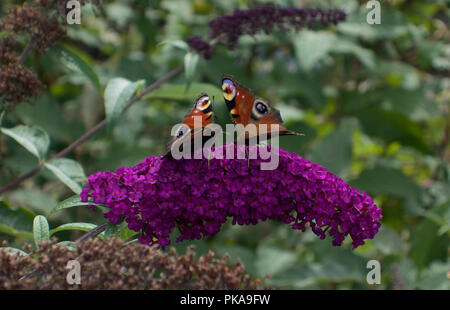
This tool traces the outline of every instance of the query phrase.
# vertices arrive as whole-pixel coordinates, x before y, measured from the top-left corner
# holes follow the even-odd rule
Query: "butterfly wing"
[[[203,93],[195,101],[195,103],[191,111],[184,117],[183,123],[191,129],[194,129],[195,125],[195,117],[201,117],[201,126],[196,127],[205,127],[209,124],[212,123],[214,114],[211,100],[207,94]]]
[[[189,113],[185,117],[182,124],[181,123],[177,130],[177,133],[170,141],[167,146],[168,155],[171,151],[172,147],[176,145],[179,146],[189,139],[193,141],[195,137],[203,135],[203,128],[210,124],[214,122],[214,113],[211,100],[207,94],[203,93],[196,99],[193,107]]]
[[[246,126],[251,122],[250,115],[251,117],[251,111],[255,97],[251,90],[239,84],[232,76],[228,75],[223,75],[222,80],[222,90],[225,101],[231,117],[232,117],[234,123],[239,124]]]
[[[300,134],[287,130],[284,124],[279,111],[263,99],[255,97],[251,90],[241,85],[230,75],[222,75],[222,91],[226,104],[234,123],[246,126],[251,123],[255,124],[257,128],[257,135],[259,136],[265,132],[269,139],[274,130],[278,131],[278,135],[300,135]],[[277,130],[272,128],[271,124],[279,126]],[[267,126],[259,126],[264,124]]]

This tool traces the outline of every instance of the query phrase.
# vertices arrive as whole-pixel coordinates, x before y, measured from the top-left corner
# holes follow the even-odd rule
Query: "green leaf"
[[[258,248],[257,253],[257,258],[255,264],[257,271],[259,276],[264,276],[268,274],[272,276],[287,269],[295,264],[296,258],[296,254],[290,251],[281,250],[281,249],[273,246],[263,245]]]
[[[292,267],[279,273],[273,277],[271,277],[265,281],[269,284],[276,286],[277,288],[296,289],[317,289],[321,288],[317,284],[316,274],[318,268],[321,268],[317,264],[305,263],[301,263],[295,265]]]
[[[8,247],[0,247],[0,253],[6,253],[7,255],[18,256],[27,256],[28,254],[22,250],[16,248]]]
[[[59,61],[69,69],[78,73],[84,74],[98,90],[102,94],[102,87],[100,83],[99,79],[97,75],[90,65],[80,56],[80,52],[75,49],[71,47],[60,45],[56,45],[51,48],[51,52],[55,54]]]
[[[65,158],[59,158],[46,163],[45,162],[45,167],[51,171],[65,184],[74,192],[80,194],[82,189],[80,183],[85,181],[86,177],[83,169],[81,165],[77,162],[73,160]]]
[[[400,277],[402,289],[409,290],[416,289],[418,281],[417,282],[418,275],[418,271],[415,267],[413,263],[409,258],[405,257],[403,257],[401,261],[398,263],[397,268]],[[392,274],[392,271],[389,273]]]
[[[22,208],[11,209],[8,203],[4,201],[0,201],[0,232],[13,236],[20,237],[27,239],[33,239],[32,229],[33,225],[33,220],[36,215],[32,211]]]
[[[119,3],[111,3],[106,6],[105,6],[104,10],[107,15],[108,19],[109,20],[110,20],[119,27],[125,27],[126,23],[131,19],[134,17],[135,12],[132,7],[131,7],[125,3],[117,2]]]
[[[286,149],[292,152],[299,154],[303,154],[305,150],[312,141],[316,138],[317,134],[317,130],[306,123],[301,121],[289,122],[291,121],[286,121],[286,127],[295,132],[304,133],[304,136],[300,137],[290,136],[280,136],[280,148]]]
[[[431,153],[430,148],[425,141],[424,138],[423,130],[419,124],[410,120],[409,118],[397,112],[389,111],[376,107],[359,110],[356,114],[364,131],[369,135],[381,138],[388,142],[398,142],[406,146],[410,146],[424,153]]]
[[[49,195],[41,190],[31,188],[29,189],[20,189],[13,191],[10,197],[11,201],[16,205],[20,205],[31,208],[33,211],[37,211],[46,215],[48,214],[51,209],[57,202]]]
[[[331,53],[346,54],[350,54],[356,57],[364,65],[371,69],[375,69],[375,54],[369,49],[363,48],[353,41],[340,37],[338,37],[334,34],[324,31],[317,31],[304,30],[300,34],[295,36],[293,40],[297,58],[302,66],[306,71],[310,71],[314,67]]]
[[[3,120],[6,114],[6,110],[5,112],[4,108],[5,107],[3,102],[0,102],[0,127],[2,126]]]
[[[74,223],[69,223],[61,225],[55,228],[50,230],[50,235],[52,235],[60,231],[73,230],[89,231],[98,226],[96,224],[88,223],[76,222],[72,222]]]
[[[373,242],[376,246],[379,251],[385,255],[390,255],[397,254],[399,255],[406,252],[407,249],[405,244],[402,241],[399,235],[393,230],[386,226],[382,225],[379,231],[374,238]]]
[[[303,30],[299,34],[294,36],[293,41],[296,54],[298,60],[301,65],[304,69],[308,71],[312,69],[317,63],[327,56],[329,52],[333,50],[334,45],[337,38],[334,34],[324,31],[316,31]]]
[[[66,199],[59,203],[50,211],[50,215],[52,215],[57,212],[63,209],[69,208],[77,206],[85,206],[93,204],[89,202],[81,202],[81,198],[80,195],[75,195]]]
[[[351,280],[356,281],[365,280],[366,268],[366,264],[367,260],[364,259],[348,249],[333,246],[331,242],[326,242],[316,239],[315,240],[310,247],[311,254],[315,255],[316,259],[311,264],[311,268],[317,280],[323,281],[328,279],[334,281],[342,281]]]
[[[48,241],[50,236],[49,231],[49,225],[47,220],[45,216],[39,215],[34,218],[33,225],[33,234],[34,240],[36,247],[39,247],[39,243],[42,241]]]
[[[160,45],[164,46],[163,49],[169,49],[173,47],[180,49],[184,51],[188,51],[189,50],[189,46],[188,45],[185,41],[181,40],[165,40],[161,42],[157,45],[160,46]]]
[[[357,281],[364,278],[365,274],[364,269],[366,262],[360,257],[348,251],[342,251],[340,248],[339,251],[333,251],[325,256],[319,263],[312,263],[311,269],[316,273],[317,280],[328,280],[341,281],[350,280]]]
[[[438,117],[440,113],[439,106],[435,101],[427,97],[427,90],[422,88],[414,90],[407,90],[399,88],[382,88],[377,91],[379,91],[381,100],[375,104],[382,103],[384,109],[397,112],[402,114],[414,121],[426,120],[432,117]],[[404,78],[411,77],[412,73],[408,73]]]
[[[106,212],[108,210],[102,205],[96,204],[90,201],[91,202],[83,202],[81,201],[81,197],[79,195],[75,195],[66,199],[58,204],[50,211],[49,215],[52,215],[57,212],[61,210],[78,206],[84,206],[93,205],[99,207],[102,211]]]
[[[40,128],[36,127],[30,127],[22,125],[19,125],[10,129],[2,128],[0,129],[2,133],[9,136],[15,140],[29,151],[39,159],[43,159],[48,149],[50,142],[49,136],[45,131]]]
[[[118,234],[125,228],[126,228],[128,224],[124,221],[119,222],[114,224],[108,222],[105,228],[105,229],[104,233],[106,237],[110,237]]]
[[[384,87],[380,87],[373,90],[362,93],[357,90],[343,92],[342,101],[342,113],[357,113],[362,110],[371,109],[375,107],[382,108],[383,111],[398,113],[408,118],[412,121],[418,121],[425,120],[431,117],[435,117],[439,116],[439,108],[435,101],[427,97],[425,88],[414,89],[412,90],[400,88]],[[414,74],[408,71],[403,73],[401,68],[393,62],[377,65],[377,70],[382,71],[380,74],[394,76],[398,76],[399,80],[414,79]]]
[[[125,227],[120,230],[120,239],[124,241],[127,241],[131,239],[138,234],[140,233],[132,230],[127,227]]]
[[[145,81],[141,80],[142,81],[132,82],[126,79],[120,78],[115,78],[110,80],[105,90],[105,108],[107,123],[109,130],[112,128],[129,101],[133,98],[134,94],[138,91],[138,89],[144,85]]]
[[[185,74],[186,82],[186,88],[189,88],[193,79],[194,75],[196,71],[199,59],[199,54],[195,53],[188,52],[185,56],[184,61]]]
[[[450,243],[450,238],[447,234],[439,235],[439,230],[440,226],[433,219],[427,218],[418,225],[418,226],[414,232],[411,243],[411,257],[415,264],[421,268],[425,267],[435,259],[446,259],[448,254],[448,246]],[[440,217],[444,216],[450,206],[450,203],[447,203],[432,209],[434,213]]]
[[[419,280],[418,285],[420,289],[431,290],[450,290],[450,282],[448,278],[449,268],[449,261],[445,262],[433,262],[428,269],[424,271]]]
[[[71,120],[66,119],[63,115],[62,106],[54,97],[44,94],[37,99],[33,99],[33,104],[20,104],[15,108],[17,112],[24,124],[32,124],[41,128],[47,132],[52,142],[56,140],[58,142],[70,143],[83,133],[85,127],[80,121],[75,119]],[[65,94],[61,93],[55,94],[57,86],[53,85],[52,88],[52,94],[58,97]],[[68,91],[65,84],[60,86],[62,92]]]
[[[328,170],[340,176],[344,176],[348,170],[352,156],[352,129],[347,127],[345,128],[341,128],[332,132],[322,139],[313,149],[310,154],[310,160],[323,166]]]
[[[356,43],[351,41],[340,38],[340,39],[336,41],[332,51],[336,53],[350,54],[354,56],[364,65],[370,69],[375,69],[375,56],[372,50],[364,48],[360,46]]]
[[[257,271],[255,267],[255,253],[250,249],[246,247],[237,245],[229,246],[223,244],[219,244],[214,247],[214,251],[219,254],[222,255],[228,254],[230,257],[230,262],[235,263],[238,259],[245,265],[245,270],[251,274],[255,274]]]
[[[422,191],[421,187],[417,184],[400,170],[389,167],[379,164],[373,168],[364,170],[357,179],[350,181],[350,185],[374,195],[391,195],[403,198],[412,197],[418,197]]]
[[[145,96],[144,99],[152,99],[154,98],[159,99],[182,100],[187,100],[191,101],[198,97],[202,93],[207,93],[211,98],[215,97],[215,100],[220,100],[222,97],[222,91],[216,86],[211,84],[203,83],[192,83],[188,90],[184,85],[169,85],[161,87]]]
[[[363,5],[360,10],[348,15],[347,21],[338,24],[337,28],[339,32],[349,36],[359,37],[366,41],[373,41],[383,39],[393,39],[407,34],[411,25],[400,11],[395,10],[384,4],[381,9],[381,24],[377,25],[371,25],[366,22],[367,11]]]

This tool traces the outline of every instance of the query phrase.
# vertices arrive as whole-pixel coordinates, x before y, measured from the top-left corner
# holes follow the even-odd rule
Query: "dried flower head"
[[[31,70],[21,65],[13,64],[14,65],[9,64],[7,65],[3,65],[1,69],[0,82],[0,92],[2,95],[3,100],[17,104],[23,101],[28,98],[36,95],[39,91],[42,86],[42,84],[37,77],[35,73]]]
[[[42,85],[35,73],[31,70],[18,63],[18,56],[13,52],[17,49],[18,43],[13,36],[9,36],[0,41],[0,89],[1,99],[5,101],[11,102],[16,104],[21,102],[30,97],[37,95]]]
[[[260,170],[261,158],[252,160],[228,159],[174,160],[169,157],[151,156],[134,167],[123,167],[114,172],[97,172],[89,177],[87,186],[81,193],[82,200],[106,205],[110,210],[104,214],[113,224],[124,218],[129,228],[142,233],[138,239],[145,244],[158,244],[164,247],[170,243],[169,236],[173,229],[177,228],[179,232],[177,241],[197,239],[216,234],[220,229],[221,225],[231,218],[233,224],[250,225],[270,219],[292,225],[293,229],[305,231],[307,223],[316,235],[324,239],[327,232],[333,239],[333,245],[341,245],[346,236],[350,235],[354,247],[364,244],[364,240],[373,238],[380,228],[381,209],[377,207],[369,196],[352,188],[341,179],[319,165],[312,163],[293,153],[279,149],[279,167],[274,170]],[[232,144],[216,148],[230,147],[234,150],[236,159],[237,152],[246,152],[240,147]],[[259,154],[259,146],[253,146],[256,150]]]
[[[108,239],[104,241],[93,239],[77,244],[76,249],[71,249],[65,246],[56,244],[56,241],[41,243],[39,248],[26,256],[12,255],[0,249],[0,289],[256,289],[261,288],[261,280],[249,276],[240,262],[229,264],[229,257],[215,257],[214,253],[210,252],[197,258],[192,246],[188,249],[185,255],[178,255],[174,249],[164,253],[153,247],[144,246],[136,243],[126,244],[119,239]],[[66,282],[67,271],[66,267],[68,262],[76,259],[82,268],[82,276],[80,285],[71,285]],[[17,280],[28,274],[33,270],[39,270],[37,276],[21,281]]]
[[[49,47],[53,45],[59,40],[66,36],[66,31],[64,27],[66,4],[67,0],[30,0],[31,6],[25,1],[22,5],[13,6],[5,16],[0,21],[0,31],[8,31],[12,34],[0,42],[0,101],[8,101],[17,104],[37,94],[42,85],[34,72],[23,66],[23,62],[30,51],[35,50],[42,53]],[[13,35],[25,34],[29,35],[29,43],[19,58],[16,50],[17,44]],[[89,1],[88,0],[84,0],[80,1],[81,6]]]
[[[281,7],[268,6],[246,10],[235,10],[232,14],[219,17],[210,21],[210,40],[218,40],[226,45],[231,49],[236,48],[239,37],[243,35],[254,35],[261,30],[268,35],[275,27],[282,31],[286,31],[289,27],[298,30],[304,27],[311,27],[317,24],[325,26],[331,23],[335,24],[346,19],[345,11],[334,9],[297,8],[289,7]],[[192,49],[200,53],[207,59],[211,58],[212,52],[212,48],[210,44],[196,36],[187,37],[187,42]]]

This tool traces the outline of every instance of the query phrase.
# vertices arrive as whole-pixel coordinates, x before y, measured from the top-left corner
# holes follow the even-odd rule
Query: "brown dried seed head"
[[[244,268],[240,264],[229,265],[227,259],[213,257],[213,252],[195,259],[195,253],[190,248],[185,255],[178,255],[173,249],[163,253],[155,248],[135,243],[126,245],[120,239],[109,239],[104,241],[96,240],[89,240],[77,245],[77,251],[71,251],[53,241],[43,244],[26,257],[10,257],[0,254],[0,289],[43,289],[47,288],[58,289],[203,289],[254,289],[261,288],[261,282],[245,274]],[[83,269],[82,285],[78,286],[71,286],[67,284],[65,277],[67,272],[65,268],[68,261],[77,259]],[[36,268],[42,271],[41,275],[19,283],[18,278],[29,273]]]

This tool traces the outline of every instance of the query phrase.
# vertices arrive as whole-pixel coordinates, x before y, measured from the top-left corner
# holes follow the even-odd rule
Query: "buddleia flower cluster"
[[[124,219],[130,229],[141,233],[139,239],[142,244],[158,244],[165,248],[170,242],[170,236],[173,230],[178,230],[177,241],[199,239],[218,233],[222,225],[230,218],[233,225],[253,225],[269,219],[282,222],[296,230],[304,231],[309,228],[323,240],[328,234],[332,239],[333,245],[340,246],[347,235],[351,237],[353,248],[365,244],[364,240],[373,238],[380,228],[381,209],[375,205],[370,196],[351,187],[341,179],[321,166],[305,159],[294,153],[279,149],[279,164],[276,170],[260,170],[261,163],[268,161],[260,158],[260,146],[245,147],[228,144],[215,148],[214,152],[231,148],[235,155],[234,159],[184,159],[176,160],[168,156],[150,156],[135,166],[121,168],[114,172],[97,172],[88,177],[88,184],[81,192],[81,201],[104,205],[109,209],[104,215],[112,224]],[[258,155],[256,159],[237,159],[237,153],[254,152]]]
[[[336,24],[346,19],[346,12],[336,9],[304,8],[284,7],[266,6],[263,7],[245,10],[235,10],[232,14],[219,17],[210,21],[210,31],[209,36],[212,41],[217,40],[226,45],[228,48],[233,49],[237,47],[238,39],[243,35],[254,35],[261,31],[268,34],[275,28],[282,32],[292,28],[298,30],[304,27],[312,27],[318,24],[325,26],[332,24]],[[187,42],[192,49],[204,56],[208,60],[212,54],[212,48],[210,44],[198,36],[192,36],[187,38]]]

